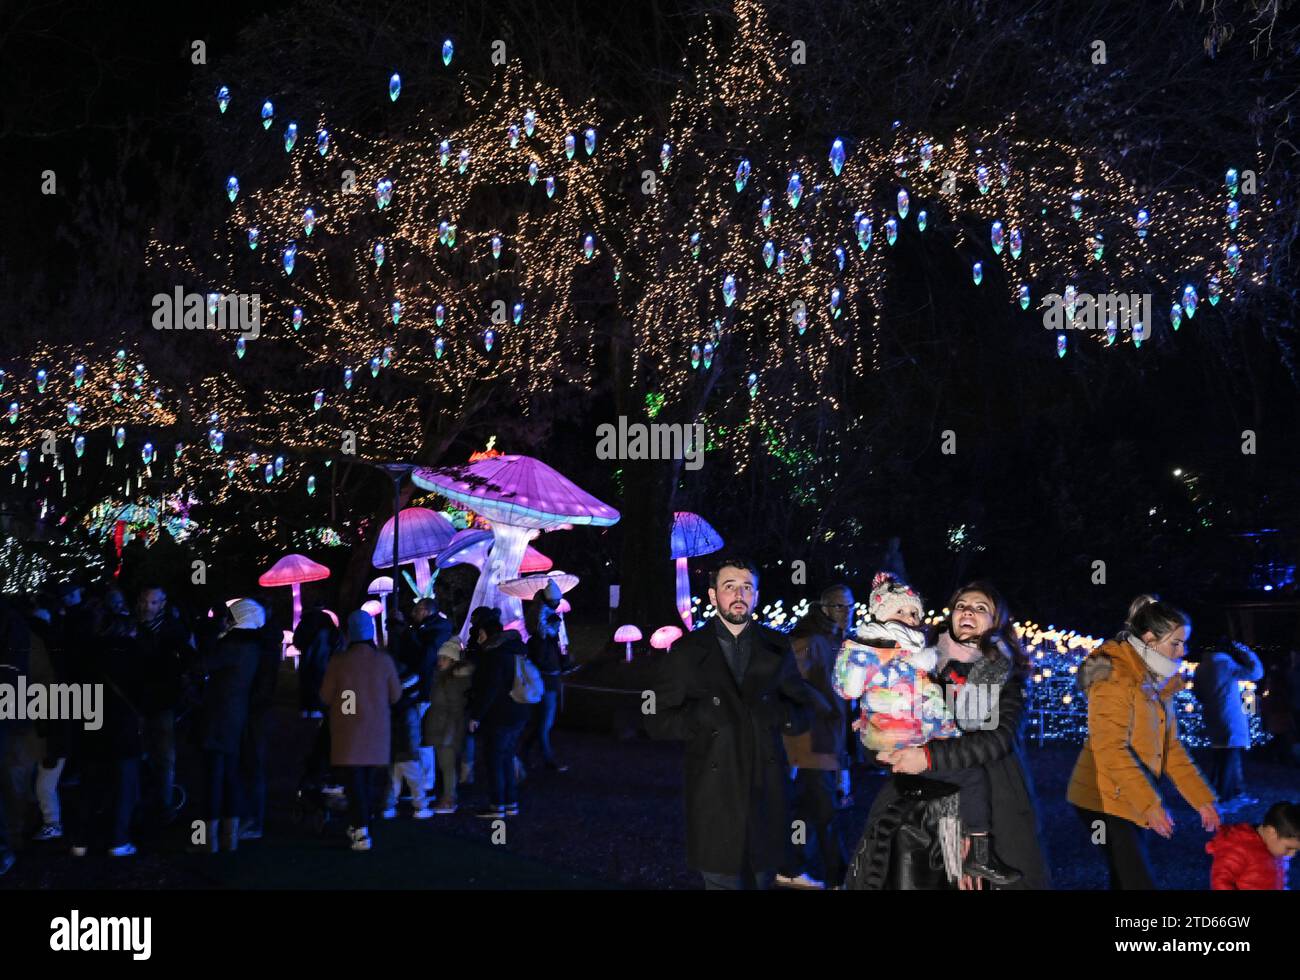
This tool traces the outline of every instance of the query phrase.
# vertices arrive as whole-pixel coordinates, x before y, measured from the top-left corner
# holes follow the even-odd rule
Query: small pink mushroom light
[[[632,662],[632,643],[641,641],[643,635],[637,626],[630,624],[619,626],[614,635],[614,642],[622,642],[626,644],[626,662]]]
[[[669,625],[658,628],[651,636],[650,643],[651,648],[667,651],[683,634],[682,628],[673,625]]]
[[[328,568],[300,554],[289,554],[277,561],[270,569],[259,576],[258,583],[264,587],[291,586],[293,599],[293,614],[292,625],[296,629],[301,618],[301,587],[303,583],[327,579],[331,573]]]
[[[687,563],[689,558],[712,553],[721,549],[725,544],[714,528],[703,518],[691,512],[675,512],[670,541],[671,552],[670,556],[676,562],[676,606],[688,631],[693,626],[689,577]]]
[[[380,636],[381,641],[386,643],[387,628],[386,626],[387,596],[394,591],[394,580],[388,576],[380,576],[373,579],[367,588],[367,594],[380,596],[378,601],[381,605]],[[335,626],[339,625],[336,620]]]
[[[398,514],[399,523],[398,560],[400,564],[415,564],[416,591],[419,597],[430,596],[433,577],[429,562],[438,556],[452,540],[455,530],[450,521],[441,513],[422,507],[407,507]],[[384,525],[376,540],[371,564],[376,568],[390,568],[393,560],[393,539],[394,521],[391,517]],[[394,582],[398,571],[393,569]]]

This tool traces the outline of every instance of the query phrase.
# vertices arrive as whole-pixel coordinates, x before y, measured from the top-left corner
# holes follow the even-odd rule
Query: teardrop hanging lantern
[[[837,138],[833,141],[830,151],[829,159],[833,172],[836,176],[840,176],[845,160],[845,152],[844,145],[841,139]]]
[[[1004,245],[1004,233],[1002,221],[994,221],[992,225],[990,234],[991,246],[995,255],[1001,255]]]
[[[749,160],[742,158],[738,164],[736,169],[734,181],[736,191],[740,192],[744,190],[751,172],[751,166]]]
[[[265,101],[261,109],[261,118],[264,129],[269,129],[272,123],[274,115],[274,106],[269,100]]]
[[[530,138],[534,135],[537,118],[534,110],[530,109],[525,112],[523,119],[524,123],[524,128],[526,136]]]
[[[734,275],[728,274],[724,278],[721,288],[722,295],[726,306],[731,307],[735,301],[736,295],[736,281]]]
[[[672,145],[666,142],[661,145],[660,155],[661,169],[665,174],[669,169],[673,156],[673,150]]]
[[[592,156],[595,152],[597,140],[597,135],[594,128],[587,128],[584,133],[584,148],[587,155]]]
[[[695,370],[699,368],[701,360],[701,350],[699,344],[693,344],[690,351],[690,361],[692,370]]]
[[[286,275],[292,275],[295,266],[297,250],[295,242],[291,242],[284,247],[282,254],[282,264]]]
[[[445,67],[450,65],[454,52],[454,45],[452,39],[447,39],[443,41],[442,50],[442,60]]]
[[[803,186],[800,173],[796,172],[791,175],[787,184],[786,194],[789,205],[792,209],[797,207],[802,197],[803,191]]]
[[[298,134],[298,127],[296,122],[290,122],[286,128],[284,139],[285,152],[291,152],[297,140]]]
[[[330,136],[327,130],[321,129],[317,134],[317,151],[319,155],[323,157],[327,156],[330,148]]]
[[[393,73],[390,78],[389,83],[389,94],[391,102],[396,102],[401,92],[401,79],[399,73]]]
[[[260,230],[256,227],[249,227],[247,234],[249,251],[255,251],[258,247],[260,236]]]
[[[231,97],[229,87],[222,85],[217,92],[217,102],[220,113],[224,114],[229,106]]]
[[[1022,253],[1023,242],[1021,234],[1018,228],[1013,227],[1010,231],[1009,236],[1009,250],[1010,254],[1013,259],[1018,259]]]
[[[294,307],[292,313],[292,324],[294,332],[300,332],[304,315],[301,307]]]
[[[905,220],[909,212],[910,204],[910,198],[906,189],[899,188],[896,199],[898,217]]]
[[[240,188],[238,178],[232,175],[228,179],[226,183],[226,191],[229,201],[233,203],[238,196]]]

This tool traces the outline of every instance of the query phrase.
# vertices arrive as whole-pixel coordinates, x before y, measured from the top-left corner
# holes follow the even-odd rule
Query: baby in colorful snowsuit
[[[860,717],[853,725],[866,748],[876,753],[920,746],[931,740],[959,737],[962,731],[947,705],[943,688],[928,676],[938,663],[937,649],[927,646],[922,628],[923,608],[919,594],[886,572],[876,575],[867,608],[873,620],[845,640],[835,663],[833,688],[845,700],[860,699]],[[979,766],[962,769],[927,770],[926,775],[959,787],[959,812],[964,834],[989,840],[991,825],[990,787],[986,770]],[[965,873],[1007,884],[1021,876],[1005,866],[994,868],[972,858],[964,862]]]

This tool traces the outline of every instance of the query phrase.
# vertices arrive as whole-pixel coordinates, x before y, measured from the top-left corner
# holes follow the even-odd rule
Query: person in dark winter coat
[[[1010,612],[997,590],[987,583],[974,583],[957,591],[948,604],[952,614],[946,628],[951,642],[977,648],[983,656],[973,661],[964,683],[984,683],[983,677],[1000,677],[996,705],[991,705],[986,728],[964,731],[960,738],[934,739],[922,746],[878,754],[878,762],[891,766],[893,773],[924,776],[928,771],[967,769],[978,766],[987,771],[991,803],[991,836],[997,841],[998,855],[1005,863],[1021,872],[1020,880],[1006,888],[1035,890],[1051,888],[1035,795],[1023,749],[1027,671],[1019,643],[1010,625]],[[867,828],[855,856],[846,887],[865,887],[863,870],[872,863],[875,825],[901,796],[896,780],[892,779],[879,792],[868,815]],[[983,888],[984,880],[967,876],[961,879],[962,889]],[[941,683],[952,684],[951,678],[939,677]]]
[[[719,615],[677,642],[663,659],[653,693],[653,710],[645,716],[646,729],[652,737],[686,742],[687,863],[702,874],[707,889],[768,888],[784,856],[786,842],[792,832],[786,790],[788,765],[782,737],[807,732],[812,716],[835,710],[801,678],[787,637],[752,621],[758,595],[758,572],[747,560],[727,559],[715,569],[708,595]]]
[[[1265,676],[1261,659],[1243,643],[1232,643],[1228,650],[1211,653],[1201,659],[1193,674],[1193,690],[1202,707],[1207,736],[1211,744],[1212,762],[1209,778],[1222,809],[1255,804],[1259,799],[1245,795],[1242,756],[1252,743],[1240,687],[1241,681],[1258,682]]]
[[[363,610],[356,610],[347,619],[348,648],[330,659],[320,690],[321,698],[329,708],[330,750],[331,765],[346,772],[350,824],[348,829],[352,850],[363,851],[371,850],[369,827],[391,758],[391,706],[400,699],[402,691],[393,657],[375,646],[375,627],[373,618]]]
[[[141,709],[146,715],[147,778],[143,788],[145,808],[154,819],[167,824],[174,816],[176,748],[175,717],[183,695],[183,678],[192,665],[194,649],[189,629],[182,623],[176,610],[169,605],[166,590],[158,584],[148,584],[138,593],[135,610],[136,625],[135,644],[142,667]]]
[[[393,629],[393,645],[401,668],[418,675],[418,685],[413,697],[421,721],[428,710],[437,673],[438,650],[453,633],[453,625],[440,611],[434,598],[425,597],[419,600],[412,609],[412,623],[408,626],[399,625]],[[417,746],[419,758],[424,774],[425,791],[433,791],[437,771],[433,747]]]
[[[533,747],[540,744],[545,765],[553,771],[564,772],[569,767],[558,764],[551,745],[551,734],[558,713],[561,675],[564,668],[564,659],[559,640],[559,618],[557,610],[561,597],[559,586],[553,580],[531,600],[525,610],[525,617],[528,634],[527,649],[529,658],[538,669],[543,679],[543,699],[533,707],[532,716],[526,726],[521,741],[520,758],[530,766]]]
[[[441,785],[441,795],[434,808],[435,813],[452,814],[457,810],[458,765],[466,738],[466,721],[465,717],[474,668],[466,661],[458,636],[451,636],[438,651],[439,674],[433,690],[430,707],[422,722],[422,742],[435,750]]]
[[[530,713],[530,705],[518,702],[512,696],[516,673],[516,657],[526,656],[526,649],[518,632],[514,630],[503,630],[498,614],[481,616],[477,629],[479,652],[470,699],[468,730],[472,733],[482,731],[489,776],[490,802],[476,815],[489,819],[518,815],[519,807],[517,798],[514,760],[520,736]]]
[[[397,805],[403,781],[411,794],[414,820],[429,819],[434,813],[427,806],[425,771],[420,757],[421,743],[421,713],[417,699],[421,680],[419,674],[404,668],[399,678],[402,688],[401,698],[391,708],[392,743],[392,762],[389,768],[389,782],[383,809],[383,819],[393,819],[397,814]]]
[[[128,856],[136,852],[130,840],[131,821],[139,795],[141,762],[145,747],[145,714],[141,707],[143,690],[147,687],[144,664],[139,657],[134,635],[138,627],[120,602],[107,601],[94,612],[94,640],[82,649],[70,652],[69,666],[74,683],[103,685],[102,720],[99,729],[82,729],[76,744],[81,783],[72,831],[72,855],[85,856],[89,847],[106,845],[111,856]]]
[[[318,605],[304,614],[293,634],[292,644],[299,652],[298,680],[299,684],[299,707],[304,718],[320,718],[327,707],[322,700],[320,689],[329,660],[340,647],[340,637],[338,628],[323,608]]]
[[[249,714],[240,750],[240,763],[243,806],[239,836],[241,840],[260,839],[264,834],[267,791],[267,740],[274,704],[275,689],[281,661],[281,632],[268,624],[258,631],[260,653],[250,692]]]
[[[16,611],[11,609],[7,601],[0,598],[0,684],[16,685],[20,676],[25,676],[29,670],[30,642],[29,631]],[[15,859],[10,842],[4,795],[0,793],[0,875],[4,874],[13,866]],[[7,744],[17,726],[14,720],[0,717],[0,761],[5,758]]]
[[[265,611],[254,599],[241,598],[228,608],[222,630],[214,644],[199,657],[198,670],[208,677],[198,712],[196,734],[203,754],[207,779],[207,810],[206,833],[203,840],[193,842],[198,850],[211,853],[236,850],[239,838],[239,821],[243,809],[239,754],[248,717],[253,681],[263,654],[262,630],[266,620]]]

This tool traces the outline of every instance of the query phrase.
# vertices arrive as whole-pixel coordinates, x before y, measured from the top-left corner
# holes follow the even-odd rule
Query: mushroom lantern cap
[[[402,564],[433,558],[446,548],[455,534],[454,525],[442,514],[424,507],[407,507],[399,513],[400,525],[398,562]],[[391,568],[393,548],[393,521],[391,517],[384,525],[377,538],[372,557],[372,565],[377,568]]]
[[[270,569],[259,576],[258,582],[260,586],[271,587],[297,584],[322,580],[329,578],[330,572],[328,568],[300,554],[289,554],[278,560]]]
[[[691,512],[682,511],[675,512],[671,533],[671,559],[695,557],[716,552],[724,546],[723,540],[713,527],[703,518]]]
[[[524,600],[532,599],[538,591],[545,589],[550,581],[554,581],[563,593],[567,593],[580,582],[578,576],[561,571],[552,571],[544,574],[534,574],[508,580],[500,583],[499,588],[502,593]]]
[[[642,638],[642,634],[638,627],[629,624],[621,626],[616,630],[614,637],[614,641],[618,643],[639,642]]]
[[[367,594],[374,595],[383,595],[393,592],[393,579],[389,576],[379,576],[372,580],[367,587]]]
[[[563,524],[609,526],[619,521],[618,511],[584,491],[548,465],[532,457],[517,455],[505,455],[481,460],[462,466],[437,469],[417,468],[411,476],[416,485],[439,494],[470,509],[497,524],[546,530]]]
[[[683,635],[683,631],[680,627],[669,625],[658,628],[652,635],[650,641],[651,647],[655,649],[667,649]]]

